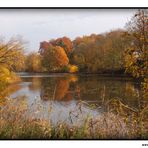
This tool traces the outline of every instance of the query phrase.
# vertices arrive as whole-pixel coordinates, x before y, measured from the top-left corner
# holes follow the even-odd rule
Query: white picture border
[[[0,0],[0,7],[147,7],[148,5],[148,0]]]
[[[148,140],[121,140],[114,140],[112,141],[108,140],[88,141],[87,140],[83,141],[40,141],[42,140],[36,141],[22,141],[18,140],[20,141],[0,141],[0,147],[3,148],[52,148],[97,148],[131,148],[138,148],[147,147],[148,145]],[[0,7],[148,7],[148,0],[0,0]],[[142,145],[147,143],[147,146]]]

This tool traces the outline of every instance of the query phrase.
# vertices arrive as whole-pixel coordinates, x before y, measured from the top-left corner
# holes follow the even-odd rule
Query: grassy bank
[[[42,118],[35,118],[35,112],[28,114],[29,109],[27,105],[22,99],[18,99],[20,100],[16,102],[11,100],[7,100],[7,104],[1,107],[0,114],[1,119],[0,122],[0,139],[148,139],[148,123],[147,119],[148,111],[148,107],[146,107],[142,110],[138,112],[135,112],[131,109],[121,104],[119,105],[118,101],[114,99],[108,106],[109,110],[94,118],[90,116],[83,119],[83,124],[69,124],[59,121],[55,126],[48,119],[48,121]]]
[[[11,92],[15,91],[15,88],[13,86],[14,84],[21,81],[21,78],[18,76],[16,74],[5,67],[0,66],[0,104],[4,102],[5,101],[5,97],[8,96],[9,92]]]

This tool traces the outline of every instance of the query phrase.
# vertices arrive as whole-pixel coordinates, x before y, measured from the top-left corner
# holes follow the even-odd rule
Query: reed
[[[73,123],[69,124],[68,123],[59,121],[55,126],[50,121],[43,118],[36,118],[35,111],[31,113],[28,112],[29,108],[25,101],[21,98],[16,101],[12,100],[7,100],[7,105],[1,106],[0,113],[0,139],[148,139],[148,123],[147,119],[148,107],[146,107],[140,112],[133,112],[126,114],[122,112],[126,110],[121,111],[109,110],[94,118],[90,116],[85,117],[80,124]],[[117,110],[117,101],[114,100],[110,105],[115,105]],[[122,107],[120,103],[120,105],[120,110]],[[129,111],[128,107],[125,108]],[[69,115],[72,116],[72,114]],[[50,110],[49,113],[50,115]]]

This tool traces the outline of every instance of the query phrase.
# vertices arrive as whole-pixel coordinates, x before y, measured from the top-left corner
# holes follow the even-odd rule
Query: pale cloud
[[[128,21],[136,10],[128,9],[121,10],[117,9],[116,10],[110,9],[105,10],[99,9],[73,9],[75,10],[69,9],[64,10],[62,9],[55,9],[49,10],[45,9],[33,10],[28,9],[24,10],[19,9],[15,10],[16,9],[10,10],[0,10],[0,19],[1,21],[0,26],[0,30],[1,36],[5,36],[6,38],[10,38],[11,36],[18,35],[18,34],[23,36],[25,40],[29,42],[29,46],[28,44],[27,49],[29,51],[38,50],[40,41],[47,40],[64,36],[67,36],[73,39],[78,36],[88,35],[94,33],[98,34],[104,32],[109,31],[112,29],[120,28],[124,28],[125,23]]]

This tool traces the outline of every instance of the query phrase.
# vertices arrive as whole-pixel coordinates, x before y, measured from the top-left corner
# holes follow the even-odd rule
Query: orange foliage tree
[[[58,46],[54,46],[50,44],[49,44],[48,48],[43,49],[43,52],[41,49],[40,52],[42,56],[42,63],[44,67],[45,67],[47,71],[58,71],[62,69],[63,67],[68,65],[69,61],[68,57],[67,56],[67,55],[62,47]]]
[[[73,46],[72,42],[69,38],[65,37],[61,37],[63,38],[59,38],[55,40],[51,40],[50,43],[54,46],[58,46],[62,47],[65,51],[67,55],[70,55],[71,51],[72,53]]]

